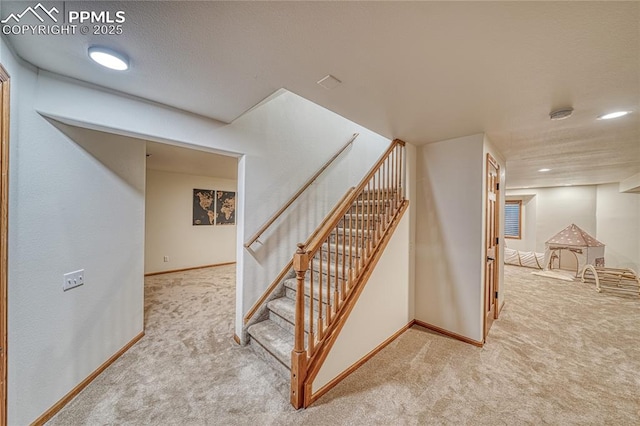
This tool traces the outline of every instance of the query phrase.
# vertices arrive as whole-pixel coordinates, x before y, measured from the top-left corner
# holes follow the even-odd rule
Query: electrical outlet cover
[[[64,274],[63,291],[66,291],[84,284],[84,269]]]

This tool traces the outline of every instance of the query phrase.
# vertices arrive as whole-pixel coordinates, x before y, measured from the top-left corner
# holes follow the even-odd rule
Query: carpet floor
[[[477,425],[640,425],[640,298],[597,292],[590,285],[531,275],[531,269],[505,266],[505,305],[500,319],[494,322],[484,348],[478,348],[414,326],[306,410],[294,411],[288,403],[288,383],[248,347],[239,346],[232,340],[235,303],[234,265],[147,277],[145,281],[145,337],[100,375],[47,424],[52,425]]]

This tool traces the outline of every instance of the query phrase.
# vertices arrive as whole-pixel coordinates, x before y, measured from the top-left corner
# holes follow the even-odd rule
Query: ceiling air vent
[[[324,88],[329,90],[334,88],[338,86],[338,85],[342,83],[340,80],[335,77],[331,75],[327,75],[317,82],[317,84],[318,84]]]

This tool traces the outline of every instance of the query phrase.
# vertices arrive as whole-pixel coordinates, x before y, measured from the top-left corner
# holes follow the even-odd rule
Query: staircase
[[[388,211],[391,200],[386,197],[395,197],[395,193],[380,191],[380,195],[372,193],[362,193],[330,236],[330,241],[323,244],[321,249],[314,257],[312,275],[308,275],[305,280],[305,311],[309,313],[313,287],[313,302],[315,311],[321,302],[324,317],[335,314],[333,298],[338,297],[343,299],[346,282],[345,278],[353,273],[354,262],[360,262],[362,251],[371,238],[370,234],[374,231],[377,218],[373,213],[382,214]],[[297,290],[297,281],[291,268],[287,278],[282,281],[280,292],[281,296],[267,302],[267,319],[249,326],[247,331],[251,339],[251,343],[264,358],[264,350],[281,364],[280,369],[289,379],[291,363],[291,354],[294,345],[295,317]],[[308,318],[305,322],[305,342],[308,343],[309,323]],[[365,211],[364,219],[355,213]],[[384,192],[387,196],[381,196]]]
[[[311,385],[383,251],[408,204],[404,197],[402,169],[404,143],[396,139],[357,188],[351,188],[329,214],[323,223],[304,244],[299,244],[296,254],[276,280],[245,318],[250,345],[266,360],[279,369],[285,377],[291,379],[291,401],[295,408],[306,407],[312,402]]]

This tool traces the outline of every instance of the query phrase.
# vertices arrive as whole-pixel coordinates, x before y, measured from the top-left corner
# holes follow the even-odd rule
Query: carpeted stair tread
[[[379,187],[381,188],[376,188],[372,189],[364,190],[361,192],[360,197],[369,195],[378,194],[393,194],[397,192],[396,188],[390,187]]]
[[[313,262],[313,271],[317,273],[321,273],[326,276],[327,274],[334,278],[337,275],[340,279],[349,277],[349,269],[348,265],[349,259],[344,259],[347,264],[343,269],[341,261],[343,261],[342,256],[338,256],[338,265],[336,268],[335,259],[333,256],[330,261],[324,260],[322,266],[322,270],[320,270],[320,262],[318,261]],[[331,285],[334,285],[332,277]],[[327,280],[324,277],[323,280]]]
[[[282,297],[270,301],[267,306],[271,312],[285,320],[288,324],[288,331],[292,333],[294,332],[296,301],[288,297]],[[305,305],[305,333],[309,332],[309,318],[308,316],[310,308],[308,302]],[[318,304],[316,300],[314,303],[314,313],[317,315]],[[282,324],[280,324],[281,328]]]
[[[337,249],[340,256],[344,252],[347,256],[349,253],[349,249],[350,245],[348,244],[342,245],[344,244],[328,243],[324,243],[322,246],[324,254],[328,253],[330,251],[333,255]],[[362,250],[358,250],[358,256],[356,256],[356,249],[354,245],[351,249],[351,254],[355,257],[359,258]]]
[[[362,247],[363,243],[373,236],[372,230],[369,230],[355,229],[346,228],[343,233],[343,227],[337,227],[338,231],[336,233],[335,229],[330,235],[329,241],[333,244],[337,243],[338,245],[342,245],[343,239],[347,245],[351,244],[355,247],[357,245]]]
[[[344,232],[345,235],[358,234],[360,237],[364,232],[366,235],[374,233],[371,229],[363,229],[365,230],[360,229],[348,228],[344,229],[341,225],[337,227],[337,232],[338,236],[342,236]],[[332,236],[336,234],[335,230],[332,234]]]
[[[377,205],[382,205],[387,204],[391,201],[390,200],[383,198],[373,198],[369,199],[366,199],[362,200],[362,199],[355,201],[352,206],[356,206],[370,205],[368,206]]]
[[[346,213],[338,224],[342,226],[344,223],[351,224],[352,227],[364,227],[372,230],[375,226],[375,224],[381,221],[381,214],[375,214],[372,212],[370,213],[361,214],[350,213]]]
[[[312,268],[307,274],[304,285],[305,305],[304,327],[305,331],[305,345],[309,328],[309,303],[313,303],[317,315],[319,292],[319,282],[322,277],[323,313],[335,296],[336,277],[338,277],[338,290],[342,290],[343,275],[349,276],[349,264],[356,262],[350,260],[349,253],[355,256],[356,245],[361,247],[369,242],[369,238],[373,237],[370,227],[384,220],[383,214],[389,206],[389,200],[377,194],[368,194],[373,198],[356,201],[352,207],[361,206],[352,213],[347,213],[332,234],[329,240],[323,243],[321,252],[316,253]],[[253,345],[262,357],[270,358],[269,353],[279,362],[274,363],[290,369],[291,353],[294,343],[297,279],[290,276],[282,282],[285,290],[285,296],[270,300],[266,305],[269,315],[267,320],[251,325],[247,330]],[[314,284],[312,289],[310,276],[314,277]],[[357,250],[359,255],[363,253],[363,248]],[[320,257],[324,268],[320,269]]]
[[[293,291],[297,291],[297,278],[291,278],[284,281],[285,287]],[[319,281],[315,280],[314,284],[313,293],[313,297],[316,302],[319,298],[319,292],[317,282]],[[323,283],[323,304],[327,304],[326,279]],[[310,288],[309,280],[305,280],[305,296],[310,296],[309,286]],[[334,288],[334,281],[332,278],[330,287],[332,295]]]
[[[271,320],[266,320],[250,326],[247,330],[252,339],[253,339],[273,355],[284,365],[289,369],[291,364],[291,353],[294,343],[294,336]]]
[[[269,302],[267,306],[268,306],[269,310],[275,313],[285,319],[289,322],[293,324],[295,323],[295,314],[296,302],[292,299],[285,297],[275,299]]]

